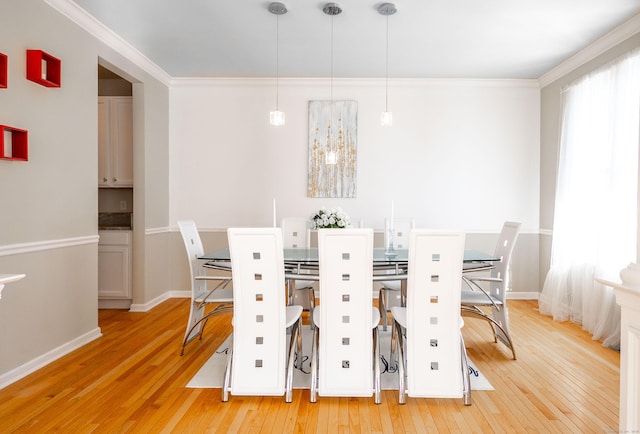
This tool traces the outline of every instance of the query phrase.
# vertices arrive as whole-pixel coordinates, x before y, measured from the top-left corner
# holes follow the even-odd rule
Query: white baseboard
[[[131,304],[129,311],[132,312],[147,312],[163,302],[171,298],[191,298],[191,291],[177,290],[175,291],[169,291],[153,299],[146,303],[142,304]]]
[[[0,389],[1,389],[21,379],[43,367],[64,356],[94,340],[102,337],[101,329],[98,327],[38,357],[4,374],[0,375]]]

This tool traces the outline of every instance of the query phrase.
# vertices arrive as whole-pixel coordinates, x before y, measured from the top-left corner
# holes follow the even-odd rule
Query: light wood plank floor
[[[407,405],[397,405],[397,391],[384,391],[382,405],[375,405],[372,398],[320,398],[317,404],[309,404],[309,390],[295,390],[293,403],[285,404],[284,398],[232,397],[228,403],[221,403],[221,389],[186,389],[186,384],[230,332],[230,314],[220,315],[209,322],[203,340],[189,344],[183,357],[178,354],[188,312],[188,299],[170,299],[146,314],[114,310],[100,310],[99,320],[104,336],[42,369],[0,391],[0,432],[62,432],[69,433],[98,432],[195,432],[274,432],[389,433],[418,432],[439,433],[504,432],[599,433],[612,432],[618,429],[619,353],[601,346],[577,325],[556,322],[537,313],[537,303],[532,301],[510,301],[510,313],[518,360],[511,360],[509,352],[501,345],[493,343],[490,329],[485,322],[467,318],[464,333],[469,355],[494,387],[495,391],[473,391],[473,406],[465,407],[460,399],[408,399]]]

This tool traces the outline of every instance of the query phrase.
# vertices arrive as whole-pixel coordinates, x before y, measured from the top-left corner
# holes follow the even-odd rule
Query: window
[[[571,320],[580,324],[608,346],[619,347],[619,311],[612,290],[594,282],[594,276],[617,278],[619,271],[636,258],[637,222],[638,154],[640,127],[640,49],[634,51],[568,85],[563,94],[563,106],[551,264],[540,298],[540,311],[559,320]]]

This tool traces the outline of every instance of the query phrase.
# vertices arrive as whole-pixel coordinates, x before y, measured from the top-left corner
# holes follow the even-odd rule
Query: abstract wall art
[[[325,198],[356,198],[357,140],[357,101],[309,101],[308,166],[308,197]]]

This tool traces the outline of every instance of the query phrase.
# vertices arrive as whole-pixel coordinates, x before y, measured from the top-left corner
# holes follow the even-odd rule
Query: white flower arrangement
[[[311,221],[314,229],[327,228],[345,228],[350,227],[351,224],[348,215],[340,208],[335,208],[327,209],[323,206],[317,213],[312,216]]]

